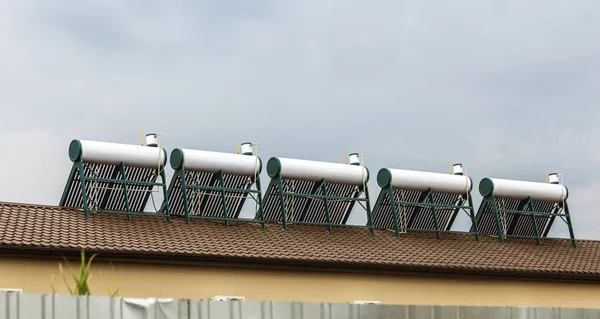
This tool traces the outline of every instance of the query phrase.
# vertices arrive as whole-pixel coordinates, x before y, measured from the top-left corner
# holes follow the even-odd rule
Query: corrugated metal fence
[[[86,297],[63,295],[4,293],[0,293],[0,319],[52,319],[77,319],[81,318],[98,319],[213,319],[319,319],[360,319],[364,318],[375,319],[475,319],[497,318],[508,319],[512,318],[527,319],[555,318],[568,319],[600,319],[600,309],[561,308],[509,307],[404,306],[394,305],[362,305],[294,302],[257,302],[247,301],[239,302],[197,301],[173,299],[149,299],[115,298],[98,296]]]

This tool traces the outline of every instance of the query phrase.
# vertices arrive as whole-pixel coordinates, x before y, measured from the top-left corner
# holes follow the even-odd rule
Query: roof
[[[93,213],[86,219],[81,210],[56,207],[0,202],[0,255],[38,257],[76,252],[81,246],[116,260],[155,262],[180,262],[200,264],[212,262],[261,267],[293,267],[297,269],[360,271],[407,273],[448,274],[522,277],[539,279],[600,281],[600,241],[578,240],[578,248],[572,247],[569,241],[547,240],[540,246],[533,240],[511,239],[502,245],[495,238],[485,237],[479,242],[468,234],[443,234],[441,240],[435,239],[435,233],[409,233],[396,237],[392,231],[377,230],[373,237],[367,228],[336,227],[329,234],[324,226],[306,225],[291,225],[286,232],[279,224],[269,222],[263,230],[259,224],[238,222],[225,226],[222,222],[194,219],[188,225],[183,218],[174,217],[170,223],[159,217],[134,216],[130,221],[123,215]]]

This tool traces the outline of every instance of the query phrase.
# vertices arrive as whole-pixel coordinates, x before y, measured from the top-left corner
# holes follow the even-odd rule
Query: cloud
[[[236,139],[258,141],[264,162],[272,155],[341,162],[345,150],[362,152],[373,176],[381,166],[447,172],[447,161],[467,163],[475,183],[485,176],[543,181],[546,171],[561,171],[572,193],[571,206],[578,237],[600,239],[593,223],[597,200],[577,196],[600,191],[593,174],[599,155],[600,130],[597,125],[600,78],[600,42],[596,40],[598,2],[582,1],[566,5],[536,1],[506,1],[499,3],[475,1],[426,3],[410,1],[331,1],[203,1],[199,2],[115,1],[44,3],[5,2],[0,6],[0,34],[3,57],[0,61],[1,132],[27,161],[8,156],[0,160],[5,168],[27,164],[27,179],[12,171],[0,188],[3,200],[55,204],[68,172],[67,146],[72,137],[137,144],[140,130],[163,132],[166,148],[182,147],[233,152]],[[370,185],[373,198],[379,192],[372,176]],[[31,192],[30,184],[40,186]]]

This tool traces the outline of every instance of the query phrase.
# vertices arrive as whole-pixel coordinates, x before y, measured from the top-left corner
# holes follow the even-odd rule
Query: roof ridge
[[[42,208],[50,208],[64,210],[70,210],[75,211],[78,209],[73,208],[61,207],[57,205],[43,204],[26,203],[18,202],[0,201],[0,205],[13,206],[37,207]]]

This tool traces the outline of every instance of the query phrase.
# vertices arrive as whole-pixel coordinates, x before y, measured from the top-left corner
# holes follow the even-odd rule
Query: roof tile
[[[190,257],[217,256],[228,258],[252,258],[257,260],[304,261],[338,264],[349,263],[374,266],[413,267],[436,269],[469,269],[473,271],[530,272],[562,274],[588,274],[600,278],[600,241],[580,240],[577,248],[573,248],[569,241],[545,240],[543,245],[537,246],[533,240],[511,239],[504,244],[498,243],[496,239],[483,237],[479,243],[467,234],[443,234],[443,240],[437,240],[434,233],[410,233],[397,237],[390,231],[378,229],[373,237],[366,228],[337,227],[329,234],[323,226],[305,225],[290,225],[288,231],[284,231],[279,223],[268,223],[264,230],[259,225],[250,223],[236,223],[226,226],[219,222],[204,220],[193,220],[188,224],[181,218],[175,217],[167,224],[162,218],[134,216],[130,221],[124,215],[92,214],[86,220],[80,210],[46,206],[5,203],[0,203],[0,246],[27,246],[37,248],[69,248],[84,247],[96,251],[117,251],[177,255]]]

